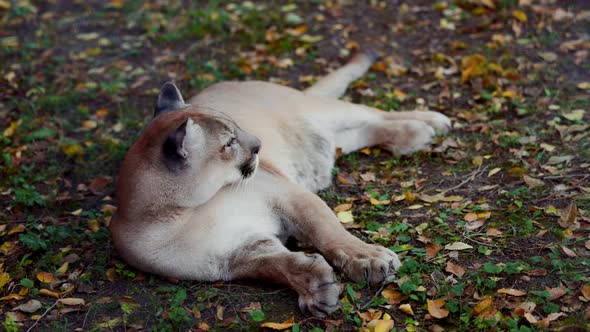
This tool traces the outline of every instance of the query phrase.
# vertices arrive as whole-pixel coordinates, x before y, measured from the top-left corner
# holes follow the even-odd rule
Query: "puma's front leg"
[[[416,120],[424,122],[430,126],[430,127],[434,128],[437,134],[443,134],[448,132],[451,128],[451,122],[449,118],[443,114],[438,112],[430,111],[406,111],[402,112],[393,111],[389,112],[383,112],[383,117],[387,120]]]
[[[299,306],[302,312],[311,314],[318,317],[326,316],[338,309],[339,305],[339,296],[341,289],[332,268],[321,255],[289,251],[278,239],[266,237],[253,238],[236,250],[234,255],[230,261],[229,268],[230,279],[240,279],[245,278],[262,279],[277,283],[288,285],[299,294]]]
[[[396,254],[390,250],[380,246],[365,243],[345,230],[329,207],[318,196],[295,185],[291,185],[292,190],[277,202],[277,207],[287,218],[287,224],[290,234],[302,241],[308,242],[314,246],[334,265],[355,281],[366,281],[372,284],[377,284],[391,280],[394,274],[399,268],[401,264]]]

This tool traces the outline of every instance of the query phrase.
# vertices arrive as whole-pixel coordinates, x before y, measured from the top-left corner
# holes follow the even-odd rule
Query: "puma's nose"
[[[254,154],[258,154],[259,150],[260,152],[261,145],[259,144],[255,144],[255,145],[251,147],[251,153]]]

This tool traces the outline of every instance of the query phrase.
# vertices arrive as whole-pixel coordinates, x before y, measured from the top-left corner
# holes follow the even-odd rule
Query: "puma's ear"
[[[186,105],[184,101],[178,88],[171,82],[166,82],[162,87],[160,93],[158,97],[157,102],[155,109],[154,117],[156,117],[160,114],[164,112],[173,111],[177,109]]]
[[[186,136],[187,124],[191,125],[192,121],[190,118],[188,120],[183,122],[176,130],[169,135],[164,143],[163,148],[163,154],[167,160],[175,163],[184,161],[187,157],[187,152],[185,148],[185,140]],[[191,123],[187,123],[190,121]]]

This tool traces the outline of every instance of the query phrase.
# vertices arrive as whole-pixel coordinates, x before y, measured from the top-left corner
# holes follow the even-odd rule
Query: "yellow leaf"
[[[522,296],[526,295],[526,293],[522,291],[515,289],[509,288],[502,288],[497,291],[498,294],[505,294],[513,296]]]
[[[493,298],[487,295],[482,298],[482,299],[472,310],[472,312],[479,315],[487,312],[493,308]]]
[[[120,0],[113,0],[110,2],[110,6],[116,8],[120,8],[124,6],[124,1]]]
[[[399,306],[399,310],[409,315],[414,315],[413,309],[412,308],[410,304],[403,304]]]
[[[393,91],[393,95],[398,99],[401,101],[404,101],[406,99],[407,95],[407,94],[396,88]]]
[[[389,200],[378,200],[372,197],[369,198],[371,204],[374,205],[387,205],[391,203],[391,201]]]
[[[341,223],[352,223],[354,220],[352,213],[352,211],[341,211],[343,212],[339,212],[336,214]]]
[[[4,272],[3,272],[1,273],[0,274],[0,289],[1,289],[7,284],[10,279],[10,275],[8,273]]]
[[[67,143],[63,145],[62,144],[61,149],[63,153],[70,157],[72,156],[81,154],[83,151],[81,146],[77,144],[73,144]]]
[[[408,209],[413,210],[419,209],[423,207],[423,205],[417,204],[416,205],[412,205],[408,207]]]
[[[0,300],[4,301],[11,300],[20,300],[24,297],[22,296],[17,294],[11,293],[13,294],[10,294],[1,298],[0,299]]]
[[[488,173],[488,177],[490,177],[494,175],[500,171],[501,171],[501,168],[497,167],[495,168],[489,171],[491,172]]]
[[[40,291],[39,289],[39,294],[49,296],[55,298],[59,298],[59,294],[55,292],[51,291],[47,289],[41,289]]]
[[[522,22],[526,22],[527,21],[527,17],[526,13],[520,10],[514,10],[512,14],[513,16],[513,17]]]
[[[481,156],[477,156],[473,158],[472,163],[475,166],[480,166],[483,162],[483,157]]]
[[[590,89],[590,82],[582,82],[578,84],[577,83],[577,88],[582,90],[586,90]]]
[[[94,233],[98,232],[98,231],[100,228],[100,224],[98,220],[94,219],[88,221],[88,228]]]
[[[64,262],[56,271],[56,273],[60,275],[66,273],[68,269],[69,265],[69,263],[68,262]]]
[[[294,324],[294,317],[292,317],[281,323],[277,323],[267,322],[262,324],[261,326],[276,330],[284,330],[289,328],[293,326]]]
[[[47,283],[53,283],[58,281],[51,273],[47,272],[38,272],[37,275],[37,279],[42,282]]]
[[[9,127],[5,129],[3,133],[5,137],[10,137],[15,134],[16,130],[18,127],[18,122],[16,121],[12,121]]]
[[[386,332],[390,331],[393,327],[394,325],[394,321],[392,320],[378,320],[373,331],[376,332]]]
[[[445,303],[444,299],[440,298],[442,299],[431,300],[427,300],[427,307],[429,314],[435,318],[441,319],[447,317],[449,313],[448,309],[443,308],[446,303]]]
[[[82,122],[82,126],[85,128],[89,129],[93,129],[97,127],[97,125],[96,121],[90,120],[86,120]]]

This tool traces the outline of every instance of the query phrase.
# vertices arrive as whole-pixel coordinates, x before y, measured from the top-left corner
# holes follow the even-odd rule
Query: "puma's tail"
[[[338,98],[342,96],[350,83],[364,75],[377,58],[377,54],[375,50],[371,49],[366,50],[358,53],[349,60],[347,64],[330,73],[318,81],[312,86],[304,91],[306,94],[310,94]]]

